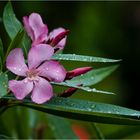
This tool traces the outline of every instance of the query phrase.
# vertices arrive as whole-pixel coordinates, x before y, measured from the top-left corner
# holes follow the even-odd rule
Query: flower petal
[[[33,82],[29,82],[27,78],[23,79],[25,80],[20,81],[14,80],[10,80],[9,83],[9,88],[13,93],[17,99],[21,100],[25,98],[25,96],[26,96],[32,91],[33,87]]]
[[[26,16],[24,16],[23,19],[24,26],[26,31],[27,31],[27,33],[31,38],[33,41],[35,37],[34,38],[34,34],[33,31],[30,25],[29,24],[29,18]]]
[[[9,53],[9,54],[6,61],[6,65],[7,69],[8,69],[15,74],[21,76],[26,76],[26,72],[28,69],[24,61],[24,58],[23,53],[21,48],[17,48],[13,50]]]
[[[57,82],[61,82],[65,79],[66,73],[66,71],[62,65],[60,65],[60,63],[56,61],[49,61],[47,62],[46,62],[39,67],[38,69],[39,71],[39,75],[47,78],[51,81]]]
[[[48,81],[40,77],[39,76],[39,81],[35,83],[35,87],[34,87],[31,97],[33,102],[38,103],[36,104],[40,104],[44,103],[49,100],[53,97],[53,91],[52,87]]]
[[[50,45],[44,44],[38,44],[40,45],[33,46],[30,50],[28,56],[28,64],[30,69],[33,68],[35,68],[40,65],[43,61],[48,60],[51,58],[54,53],[54,47],[53,49]]]
[[[29,17],[29,24],[32,29],[34,33],[35,40],[38,40],[38,38],[41,42],[44,41],[44,40],[48,33],[48,29],[47,25],[44,24],[40,15],[36,13],[32,13]]]
[[[49,38],[51,40],[53,39],[63,32],[67,31],[65,29],[60,27],[61,28],[54,29],[51,33],[50,31]],[[64,37],[56,46],[55,48],[63,49],[66,43],[66,37]]]

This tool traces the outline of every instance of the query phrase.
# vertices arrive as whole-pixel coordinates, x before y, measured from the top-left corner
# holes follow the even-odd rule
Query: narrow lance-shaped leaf
[[[24,30],[22,29],[23,30],[19,30],[19,31],[15,37],[11,42],[8,48],[5,56],[5,61],[6,59],[6,58],[11,50],[15,48],[22,47],[20,46],[23,39],[24,34]]]
[[[71,54],[57,54],[53,56],[53,59],[58,60],[66,60],[71,61],[69,60],[73,61],[77,61],[90,62],[105,62],[103,63],[110,62],[118,62],[122,60],[117,60],[105,58],[98,57],[88,56],[81,55]]]
[[[108,124],[112,124],[131,125],[140,125],[140,111],[138,111],[130,109],[123,107],[118,106],[109,104],[96,102],[83,100],[77,99],[55,97],[43,105],[38,105],[31,102],[30,100],[26,99],[23,102],[17,101],[18,102],[14,104],[17,105],[19,105],[27,107],[47,113],[64,117],[74,119],[92,122],[104,123]],[[2,98],[13,100],[17,100],[13,97],[4,97]]]
[[[12,6],[10,2],[8,2],[4,9],[3,19],[5,28],[6,28],[6,30],[12,41],[14,39],[20,31],[21,30],[23,30],[23,27],[19,20],[17,19],[14,13]],[[23,37],[23,39],[21,43],[21,46],[19,47],[23,48],[24,53],[27,58],[27,53],[31,45],[31,42],[29,38],[26,33],[25,33]]]
[[[14,13],[12,6],[10,2],[8,2],[4,9],[3,18],[4,25],[7,32],[10,38],[13,39],[22,27],[22,25],[17,19]]]
[[[115,93],[111,92],[95,89],[97,88],[92,88],[84,86],[78,86],[70,83],[64,82],[59,83],[51,82],[51,83],[55,85],[62,86],[72,87],[82,90],[89,92],[101,93],[106,94],[113,94]]]
[[[3,73],[0,73],[0,98],[1,98],[7,94],[8,82],[8,78],[7,74]]]
[[[0,39],[0,73],[2,71],[3,65],[3,59],[4,55],[3,46],[1,38]]]
[[[3,62],[4,55],[3,44],[1,38],[0,39],[0,56]]]
[[[68,121],[64,118],[52,115],[47,115],[48,120],[48,124],[49,126],[52,130],[55,137],[55,138],[60,139],[78,139],[78,138],[73,131],[71,125],[69,121]]]
[[[89,86],[94,85],[98,83],[108,76],[109,75],[118,68],[118,65],[115,65],[111,66],[102,68],[94,69],[93,70],[88,72],[88,73],[80,75],[81,76],[74,77],[74,78],[70,80],[68,80],[64,81],[68,84],[77,85]]]
[[[13,138],[2,134],[0,134],[0,139],[11,139]]]
[[[20,46],[23,50],[25,56],[27,59],[29,48],[30,50],[31,45],[31,41],[27,35],[27,33],[24,33],[23,39],[21,43],[21,46]]]

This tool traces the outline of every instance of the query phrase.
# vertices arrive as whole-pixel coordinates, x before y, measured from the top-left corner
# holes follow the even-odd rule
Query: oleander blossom
[[[28,67],[25,63],[23,53],[21,48],[17,48],[11,51],[8,56],[6,62],[6,66],[8,70],[19,76],[24,77],[24,79],[22,80],[10,80],[9,83],[9,88],[13,93],[18,100],[23,100],[30,92],[32,101],[38,104],[40,104],[44,103],[49,100],[53,97],[53,89],[50,83],[49,82],[51,81],[56,82],[60,82],[64,81],[66,74],[66,72],[63,66],[59,64],[59,62],[50,59],[54,53],[54,49],[49,45],[44,44],[40,44],[33,47],[29,50],[28,57]]]
[[[23,19],[24,26],[26,31],[27,31],[28,36],[30,37],[33,42],[32,41],[32,46],[42,43],[47,44],[49,44],[57,50],[57,51],[63,49],[66,43],[66,38],[68,37],[66,37],[69,31],[61,27],[58,28],[53,30],[53,31],[48,34],[48,29],[47,24],[44,24],[42,19],[40,15],[37,13],[33,13],[28,16],[24,16]]]

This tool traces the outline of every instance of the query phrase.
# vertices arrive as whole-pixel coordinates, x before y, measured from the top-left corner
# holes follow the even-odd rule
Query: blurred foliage
[[[17,17],[21,22],[24,15],[28,15],[33,12],[37,12],[41,14],[44,20],[48,25],[50,31],[55,28],[61,26],[71,30],[67,40],[67,44],[65,48],[64,53],[71,53],[89,55],[100,56],[110,58],[119,59],[123,59],[120,67],[118,71],[113,73],[110,77],[106,78],[103,82],[95,86],[95,87],[116,93],[116,96],[100,95],[91,95],[90,100],[99,101],[110,103],[113,103],[140,110],[139,97],[139,77],[140,65],[139,67],[140,54],[140,2],[80,2],[76,1],[70,2],[50,2],[44,1],[40,2],[26,1],[13,1],[12,4]],[[43,128],[42,132],[41,137],[50,138],[54,138],[52,131],[48,126],[47,121],[45,114],[35,111],[21,107],[18,107],[15,113],[15,108],[9,110],[3,114],[0,118],[1,125],[0,126],[0,131],[7,136],[17,138],[31,138],[31,136],[38,139],[39,127]],[[128,126],[124,126],[108,125],[99,124],[99,126],[103,132],[106,138],[140,138],[139,127]],[[3,26],[2,21],[2,13],[6,2],[0,1],[0,35],[3,41],[4,49],[9,45],[9,39]],[[90,123],[86,123],[81,121],[78,122],[73,120],[69,120],[72,124],[76,124],[83,125],[92,138],[96,138],[96,134],[93,131]],[[82,66],[87,66],[88,63],[80,62],[63,62],[68,71],[74,68]],[[73,96],[73,98],[87,99],[86,92],[77,91]],[[97,68],[99,66],[104,66],[104,64],[96,64],[92,64],[93,68]],[[28,121],[30,122],[30,126],[26,126]],[[26,130],[25,135],[21,133]],[[129,132],[130,136],[126,136]],[[11,136],[10,131],[13,131]],[[91,64],[89,62],[89,67]],[[120,133],[123,131],[125,133]]]

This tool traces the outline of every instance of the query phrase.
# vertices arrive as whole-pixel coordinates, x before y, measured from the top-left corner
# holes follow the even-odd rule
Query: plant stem
[[[105,140],[104,136],[100,129],[97,125],[96,123],[92,123],[93,127],[95,130],[96,134],[98,138],[98,139]]]

